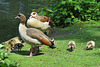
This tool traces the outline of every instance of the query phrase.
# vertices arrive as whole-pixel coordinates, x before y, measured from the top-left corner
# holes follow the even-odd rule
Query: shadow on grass
[[[48,48],[55,49],[57,47],[53,46],[49,46]]]
[[[66,50],[70,52],[74,51],[75,50],[68,49]]]
[[[18,51],[20,52],[16,51],[11,51],[11,53],[15,53],[20,55],[29,56],[30,52],[31,51]],[[39,53],[36,55],[34,56],[43,55],[44,55],[44,53],[40,53],[41,51],[39,49]],[[34,53],[34,52],[33,51],[33,53]]]
[[[93,48],[88,48],[90,49],[85,49],[88,50],[93,50]]]

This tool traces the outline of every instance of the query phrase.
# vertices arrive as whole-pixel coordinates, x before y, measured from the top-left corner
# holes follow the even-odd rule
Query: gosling
[[[89,41],[88,43],[87,41],[86,49],[88,49],[93,48],[91,49],[95,50],[95,42],[93,41]]]
[[[16,45],[15,43],[14,49],[18,49],[18,52],[22,50],[20,49],[25,46],[21,43],[17,43]]]
[[[71,50],[76,47],[75,42],[76,41],[70,41],[68,44],[68,46],[70,49]]]

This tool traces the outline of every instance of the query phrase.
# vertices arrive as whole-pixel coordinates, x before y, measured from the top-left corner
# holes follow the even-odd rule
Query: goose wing
[[[37,29],[33,28],[29,28],[26,30],[26,34],[30,37],[34,39],[38,39],[40,41],[44,44],[50,46],[53,44],[50,42],[50,38],[44,34],[44,33]]]

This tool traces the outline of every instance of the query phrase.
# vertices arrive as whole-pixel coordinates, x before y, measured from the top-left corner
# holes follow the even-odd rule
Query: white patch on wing
[[[49,24],[49,22],[44,22],[44,24]]]

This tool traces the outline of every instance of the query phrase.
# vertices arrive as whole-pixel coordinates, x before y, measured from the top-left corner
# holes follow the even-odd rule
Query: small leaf
[[[70,15],[73,15],[72,11],[71,13],[70,11]]]
[[[78,18],[74,18],[73,20],[74,22],[78,22],[79,21]]]
[[[0,44],[0,48],[4,47],[4,45]]]
[[[10,63],[10,60],[6,59],[4,60],[5,64],[7,64],[8,67],[9,67]]]
[[[4,56],[4,54],[3,51],[0,55],[0,59],[1,57],[3,60]]]
[[[54,12],[52,10],[48,9],[47,10],[47,11],[52,12]]]
[[[67,2],[65,1],[61,1],[61,4],[65,4]]]
[[[74,14],[73,16],[72,14],[71,18],[75,18]]]
[[[71,22],[71,18],[67,18],[66,21],[67,22]]]
[[[7,57],[8,54],[6,53],[5,52],[4,57]]]
[[[87,10],[86,12],[91,13],[91,10]]]

